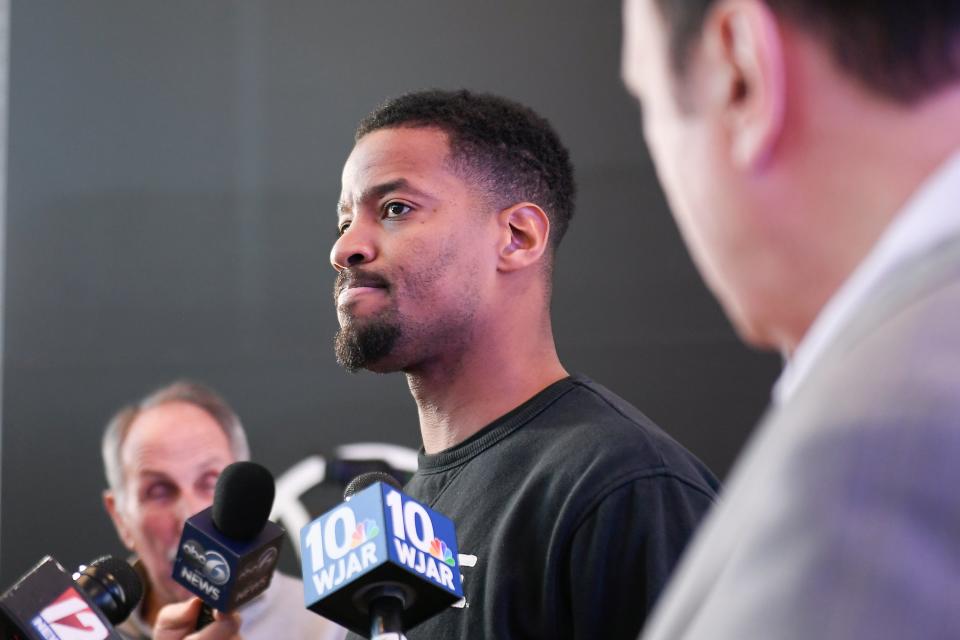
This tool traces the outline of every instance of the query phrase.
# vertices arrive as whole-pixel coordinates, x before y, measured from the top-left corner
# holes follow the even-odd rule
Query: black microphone
[[[275,488],[273,476],[264,466],[251,462],[236,462],[224,468],[216,483],[213,505],[189,518],[185,523],[173,569],[173,578],[205,602],[197,622],[197,630],[213,621],[212,608],[228,613],[250,601],[268,588],[279,558],[279,552],[285,530],[268,519],[273,503]]]
[[[449,519],[402,493],[396,480],[383,472],[371,472],[354,479],[345,490],[345,502],[301,529],[301,554],[306,604],[309,609],[361,635],[371,638],[402,638],[404,632],[445,609],[463,597],[454,527]]]
[[[392,487],[398,491],[402,491],[402,487],[398,480],[392,475],[386,472],[380,471],[370,471],[357,476],[350,481],[346,486],[343,493],[344,501],[349,501],[353,495],[377,482],[382,482]]]
[[[71,577],[57,561],[47,555],[0,597],[0,638],[16,640],[123,640],[112,627],[126,619],[139,602],[143,593],[142,582],[134,569],[125,561],[108,556],[100,557]]]

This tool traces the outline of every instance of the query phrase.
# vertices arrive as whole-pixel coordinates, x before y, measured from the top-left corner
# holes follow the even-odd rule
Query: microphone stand
[[[370,599],[369,609],[371,625],[370,640],[406,640],[403,631],[402,612],[404,608],[404,600],[401,594],[389,588],[382,588],[379,593]]]

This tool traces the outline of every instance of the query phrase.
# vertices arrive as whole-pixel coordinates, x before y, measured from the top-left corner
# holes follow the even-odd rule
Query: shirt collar
[[[806,378],[813,367],[839,332],[864,304],[877,284],[887,277],[903,262],[928,250],[944,238],[960,232],[960,152],[957,152],[924,182],[890,224],[872,250],[822,309],[786,366],[773,390],[774,405],[782,405],[788,401]]]

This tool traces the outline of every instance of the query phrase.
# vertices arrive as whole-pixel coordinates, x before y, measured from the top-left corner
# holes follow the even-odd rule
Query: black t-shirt
[[[407,493],[451,518],[456,525],[466,604],[445,611],[406,633],[409,639],[474,639],[478,640],[602,638],[608,640],[635,638],[700,519],[711,506],[718,482],[702,464],[629,403],[585,377],[578,375],[559,381],[459,445],[436,455],[420,454],[419,469],[405,489]]]

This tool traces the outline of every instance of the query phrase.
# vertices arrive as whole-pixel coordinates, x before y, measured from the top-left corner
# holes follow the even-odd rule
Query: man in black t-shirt
[[[632,406],[584,376],[568,374],[557,357],[549,313],[552,271],[556,250],[572,216],[574,187],[569,155],[548,123],[529,109],[495,96],[430,90],[390,100],[360,123],[354,148],[344,167],[337,239],[330,258],[338,274],[334,291],[341,328],[336,339],[337,360],[349,370],[404,371],[418,406],[423,447],[418,471],[406,491],[454,520],[460,549],[465,600],[407,633],[409,638],[507,640],[513,638],[634,638],[700,518],[712,502],[717,483],[706,468]]]

